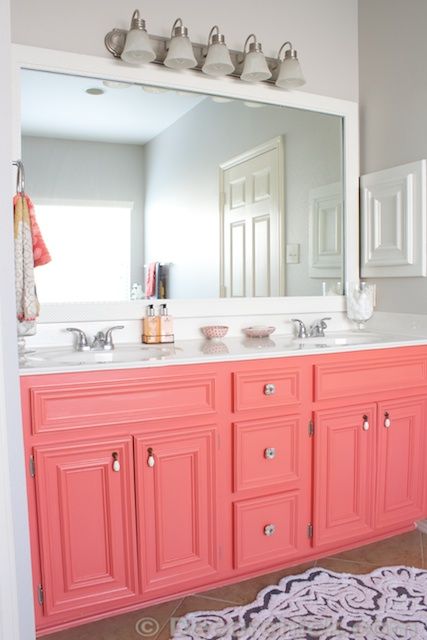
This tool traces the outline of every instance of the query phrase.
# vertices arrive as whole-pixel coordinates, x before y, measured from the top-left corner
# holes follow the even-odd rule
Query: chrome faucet
[[[311,325],[310,330],[310,334],[309,332],[310,337],[324,337],[324,331],[327,327],[326,321],[332,320],[331,319],[331,317],[326,317],[316,321]]]
[[[299,319],[295,318],[290,320],[293,321],[291,322],[297,323],[297,333],[296,337],[300,339],[308,337],[308,333],[305,325],[303,321]]]
[[[297,333],[296,337],[299,339],[310,337],[324,337],[324,331],[327,327],[326,321],[332,320],[329,316],[315,321],[311,325],[309,331],[302,320],[295,318],[291,321],[297,323]]]
[[[75,344],[75,350],[77,351],[100,350],[109,351],[114,349],[114,345],[112,337],[112,332],[117,329],[123,329],[125,325],[119,325],[109,328],[105,333],[102,331],[98,331],[94,337],[92,342],[90,345],[86,334],[80,329],[72,327],[66,329],[67,331],[72,332],[77,336]]]
[[[75,343],[74,343],[76,351],[89,351],[91,347],[89,346],[88,339],[84,331],[78,328],[68,327],[66,331],[74,333],[76,337]]]

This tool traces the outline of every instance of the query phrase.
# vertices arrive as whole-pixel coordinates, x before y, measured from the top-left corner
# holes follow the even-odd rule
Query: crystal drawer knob
[[[275,384],[269,383],[264,386],[264,393],[267,397],[268,396],[275,394],[276,390],[276,386],[274,385]]]
[[[384,417],[384,427],[389,428],[391,425],[391,421],[390,416],[388,412],[385,412]]]
[[[264,527],[264,535],[268,536],[272,536],[275,532],[276,528],[274,524],[269,524]]]
[[[264,456],[267,460],[271,460],[275,458],[276,454],[276,449],[273,447],[269,447],[264,450]]]
[[[363,417],[363,423],[362,427],[364,431],[368,431],[370,426],[369,423],[368,417],[369,416],[365,415]]]

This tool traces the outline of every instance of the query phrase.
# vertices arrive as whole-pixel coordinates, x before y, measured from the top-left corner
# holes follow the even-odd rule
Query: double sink
[[[105,350],[76,351],[68,347],[48,348],[40,349],[28,355],[26,359],[22,364],[23,369],[59,367],[82,367],[94,365],[112,365],[127,364],[136,366],[138,362],[143,364],[185,360],[187,361],[200,360],[201,354],[200,340],[187,340],[175,345],[161,345],[117,344],[115,348],[109,351]],[[294,338],[288,338],[284,336],[277,336],[274,341],[268,338],[243,341],[239,338],[230,338],[226,340],[227,345],[225,352],[236,358],[240,356],[247,357],[251,347],[256,347],[259,357],[265,351],[266,355],[276,351],[276,355],[299,352],[310,352],[322,349],[337,349],[355,346],[374,346],[401,340],[408,341],[408,337],[390,336],[369,332],[336,332],[320,337]],[[212,340],[212,346],[216,343],[224,346],[224,343]],[[222,353],[213,349],[211,354]]]

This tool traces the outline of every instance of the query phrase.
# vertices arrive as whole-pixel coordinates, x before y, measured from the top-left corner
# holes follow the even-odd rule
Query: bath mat
[[[420,569],[396,566],[377,569],[369,574],[357,575],[338,573],[317,567],[298,575],[284,577],[277,585],[264,588],[258,595],[255,601],[247,605],[231,607],[220,611],[192,612],[179,619],[173,632],[172,640],[427,640],[427,572]]]

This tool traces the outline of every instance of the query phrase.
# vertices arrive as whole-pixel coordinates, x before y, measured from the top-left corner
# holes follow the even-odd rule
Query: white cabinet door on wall
[[[362,240],[361,273],[362,277],[403,277],[426,276],[426,182],[427,160],[415,162],[361,176],[361,222]]]
[[[311,278],[322,277],[341,278],[343,267],[343,255],[342,251],[343,241],[343,200],[341,183],[337,182],[310,190],[309,195],[309,274]]]

